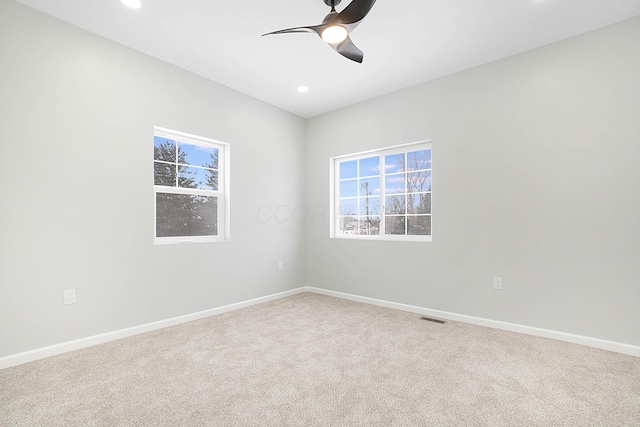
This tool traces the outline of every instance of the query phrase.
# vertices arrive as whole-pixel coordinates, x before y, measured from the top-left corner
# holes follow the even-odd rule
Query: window
[[[330,162],[332,182],[331,211],[331,237],[384,240],[398,240],[431,241],[432,163],[432,151],[430,142],[421,142],[332,158]]]
[[[154,188],[155,210],[155,244],[176,243],[207,242],[229,240],[229,148],[228,144],[196,136],[161,128],[154,127]]]

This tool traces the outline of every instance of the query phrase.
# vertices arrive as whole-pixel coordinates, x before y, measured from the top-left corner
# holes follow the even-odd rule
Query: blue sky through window
[[[374,177],[372,178],[360,179],[360,196],[364,196],[379,195],[380,193],[380,177]]]
[[[348,179],[357,177],[357,160],[345,162],[340,163],[340,179]]]
[[[186,154],[185,159],[187,163],[193,166],[209,167],[212,163],[212,159],[211,155],[215,155],[219,149],[212,147],[208,147],[186,143],[178,142],[178,147],[180,151]]]
[[[418,170],[431,169],[431,150],[421,150],[407,153],[407,171]]]
[[[162,152],[158,150],[154,150],[154,160],[159,160],[175,162],[176,161],[175,156],[175,146],[176,142],[173,140],[157,136],[154,136],[154,148],[159,149],[163,145],[170,143],[173,148],[174,154],[172,158],[167,158],[168,151]],[[163,158],[158,158],[159,153]]]
[[[380,174],[380,159],[379,155],[374,157],[365,158],[359,160],[359,176],[362,177],[375,176]]]
[[[358,194],[358,189],[357,180],[353,179],[355,180],[349,180],[340,182],[340,193],[341,197],[356,197]]]
[[[212,154],[214,157],[217,155],[218,149],[214,147],[209,147],[177,141],[179,151],[185,154],[184,159],[187,165],[205,167],[211,167],[212,163]],[[170,143],[175,151],[176,144],[175,140],[157,136],[154,136],[154,147],[159,148],[163,145]],[[161,160],[154,155],[154,160],[160,160],[172,162],[176,162],[176,157],[170,158],[165,157],[167,153],[165,149],[164,156]]]

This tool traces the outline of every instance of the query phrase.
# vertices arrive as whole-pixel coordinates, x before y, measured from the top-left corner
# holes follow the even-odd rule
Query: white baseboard
[[[640,347],[632,345],[572,334],[539,328],[493,320],[458,314],[398,303],[334,291],[319,288],[309,287],[305,287],[306,291],[339,298],[381,306],[438,318],[521,333],[536,336],[554,339],[634,356],[640,356]]]
[[[305,287],[299,288],[274,294],[220,307],[185,315],[128,328],[45,347],[0,358],[0,369],[6,368],[52,356],[135,335],[219,314],[287,297],[299,293],[306,292]]]
[[[220,307],[150,323],[71,341],[37,349],[0,358],[0,369],[18,365],[40,359],[139,334],[223,313],[283,298],[305,292],[309,292],[420,314],[438,318],[483,326],[564,341],[640,357],[640,347],[626,344],[549,330],[487,319],[436,310],[345,293],[307,286]]]

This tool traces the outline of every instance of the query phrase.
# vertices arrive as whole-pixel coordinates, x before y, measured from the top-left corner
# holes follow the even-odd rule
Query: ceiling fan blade
[[[320,36],[322,26],[316,25],[317,26],[301,27],[297,27],[280,30],[264,34],[262,36],[277,34],[296,33],[314,33]]]
[[[376,0],[352,0],[352,2],[341,11],[338,15],[338,19],[340,23],[344,25],[357,24],[367,15],[375,3]],[[355,26],[351,27],[355,29]]]
[[[356,62],[362,63],[364,54],[359,48],[358,49],[348,36],[343,42],[335,46],[331,46],[339,53],[343,56]]]

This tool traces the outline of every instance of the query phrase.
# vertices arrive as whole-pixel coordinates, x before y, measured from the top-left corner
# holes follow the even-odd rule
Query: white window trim
[[[201,146],[217,146],[222,148],[221,154],[218,158],[218,176],[222,178],[222,184],[217,191],[200,189],[160,186],[154,184],[154,191],[153,233],[155,245],[197,243],[218,242],[230,240],[230,144],[228,143],[166,128],[154,126],[153,135]],[[160,237],[156,236],[156,221],[157,217],[156,206],[156,193],[187,194],[192,194],[218,197],[218,236],[194,236]]]
[[[432,140],[428,140],[424,140],[364,151],[345,155],[336,156],[329,158],[330,198],[330,224],[329,237],[338,239],[357,240],[387,241],[432,242],[433,230],[433,192],[431,192],[432,207],[431,208],[431,235],[426,236],[414,235],[399,235],[383,234],[381,230],[381,235],[352,235],[342,234],[338,232],[339,222],[335,220],[339,217],[339,204],[335,198],[339,193],[340,180],[336,178],[336,164],[346,159],[355,160],[368,157],[373,154],[387,155],[408,152],[412,146],[427,145],[431,152],[432,170],[431,177],[433,189],[433,153]],[[381,221],[385,210],[384,201],[380,200]],[[384,189],[384,174],[381,169],[380,180],[381,189]]]

